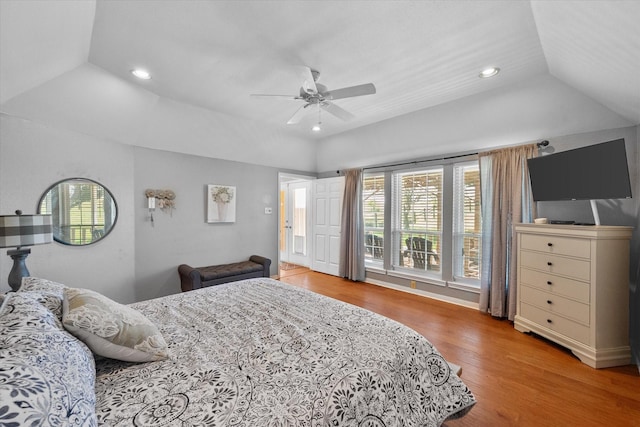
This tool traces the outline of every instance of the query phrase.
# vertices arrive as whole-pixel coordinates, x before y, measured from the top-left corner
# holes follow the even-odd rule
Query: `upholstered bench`
[[[248,261],[218,265],[215,265],[195,268],[185,264],[179,265],[178,270],[181,281],[181,288],[183,292],[219,284],[251,278],[262,277],[270,277],[270,268],[271,260],[262,256],[252,255]]]

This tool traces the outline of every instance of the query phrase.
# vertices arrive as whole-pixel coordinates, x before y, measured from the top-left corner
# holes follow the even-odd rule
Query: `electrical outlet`
[[[416,282],[415,280],[411,280],[410,285],[410,286],[412,289],[416,289]]]
[[[264,212],[266,214],[272,214],[272,208],[270,207],[265,207]]]

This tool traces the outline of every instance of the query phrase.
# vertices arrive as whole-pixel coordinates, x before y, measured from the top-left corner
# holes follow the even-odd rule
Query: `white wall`
[[[277,274],[277,256],[278,168],[269,167],[131,146],[0,114],[0,214],[11,214],[18,208],[26,214],[35,213],[40,197],[50,185],[65,178],[80,177],[93,179],[109,189],[118,204],[118,220],[112,232],[97,244],[75,247],[54,243],[32,247],[27,262],[31,275],[62,282],[70,286],[94,289],[118,301],[125,303],[162,296],[181,291],[176,267],[182,263],[198,266],[245,260],[254,253],[265,256],[273,260],[272,274]],[[206,184],[225,184],[237,187],[237,218],[234,224],[209,224],[205,222]],[[144,191],[148,189],[172,189],[176,194],[176,207],[171,214],[156,209],[154,226],[150,223]],[[0,292],[9,289],[7,279],[13,261],[3,253],[0,257]],[[264,213],[264,207],[272,207],[271,216]]]
[[[16,209],[20,209],[26,214],[35,214],[39,199],[50,185],[65,178],[80,177],[92,179],[104,185],[115,196],[119,210],[116,227],[105,239],[93,245],[78,247],[67,246],[56,243],[32,247],[26,263],[31,275],[46,278],[73,286],[97,290],[121,302],[130,302],[134,300],[135,268],[135,242],[133,170],[134,166],[133,147],[104,141],[78,133],[62,130],[20,119],[0,115],[0,215],[13,214]],[[5,253],[0,253],[0,291],[8,290],[7,278],[13,262]]]
[[[274,168],[142,148],[135,148],[134,179],[136,287],[136,300],[144,300],[180,291],[177,265],[184,263],[195,267],[246,260],[253,254],[265,256],[272,260],[272,275],[277,274],[278,188],[278,170]],[[236,186],[236,223],[206,223],[206,192],[207,184]],[[150,222],[144,190],[149,189],[172,189],[176,194],[176,207],[171,214],[156,208],[154,225]],[[271,207],[273,214],[264,214],[265,207]]]

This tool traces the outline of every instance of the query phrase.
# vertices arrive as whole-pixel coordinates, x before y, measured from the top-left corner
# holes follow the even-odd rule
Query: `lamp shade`
[[[29,246],[52,243],[52,220],[51,215],[6,215],[0,217],[0,248]]]

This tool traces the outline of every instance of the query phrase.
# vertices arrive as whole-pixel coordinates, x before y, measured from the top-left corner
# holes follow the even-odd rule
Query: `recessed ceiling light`
[[[137,68],[137,69],[130,70],[132,74],[137,77],[144,80],[148,80],[151,79],[151,76],[149,72],[143,69],[141,69]]]
[[[500,68],[494,67],[489,67],[485,69],[480,72],[479,77],[482,78],[488,78],[494,76],[498,74],[500,70]]]
[[[320,123],[317,123],[319,124],[315,124],[312,128],[312,131],[317,132],[321,131]]]

